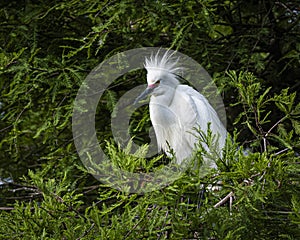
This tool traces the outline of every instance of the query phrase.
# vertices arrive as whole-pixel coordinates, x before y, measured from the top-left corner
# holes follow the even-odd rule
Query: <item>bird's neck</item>
[[[176,90],[177,86],[171,87],[166,85],[162,86],[162,85],[152,94],[151,98],[151,102],[149,103],[153,103],[166,106],[170,106],[173,100]]]

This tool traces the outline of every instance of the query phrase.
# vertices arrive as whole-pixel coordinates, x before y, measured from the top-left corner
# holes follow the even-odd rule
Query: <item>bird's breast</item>
[[[168,127],[173,124],[177,124],[178,120],[178,117],[175,111],[167,105],[162,104],[155,102],[150,102],[149,106],[150,112],[150,116],[152,124],[158,124],[163,126]]]

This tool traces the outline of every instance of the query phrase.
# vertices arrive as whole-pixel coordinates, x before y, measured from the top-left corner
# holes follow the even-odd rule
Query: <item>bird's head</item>
[[[136,99],[135,103],[147,97],[150,93],[159,95],[169,88],[174,89],[180,84],[177,78],[178,74],[179,76],[183,68],[176,66],[178,62],[179,58],[174,58],[175,51],[171,52],[171,54],[169,50],[162,55],[161,55],[159,50],[154,56],[153,54],[148,58],[146,58],[144,66],[147,71],[147,80],[148,86],[144,92]]]

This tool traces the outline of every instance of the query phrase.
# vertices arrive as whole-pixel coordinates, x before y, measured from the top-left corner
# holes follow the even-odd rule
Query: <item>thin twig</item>
[[[163,229],[163,228],[166,224],[167,219],[169,211],[167,210],[165,217],[165,219],[161,229]],[[157,238],[157,239],[161,239],[160,238],[162,234],[163,233],[160,233]]]
[[[0,132],[2,132],[14,126],[12,125],[8,125],[10,126],[5,127],[2,129],[0,129]]]
[[[215,203],[214,208],[220,207],[222,205],[226,202],[228,201],[228,198],[231,202],[230,198],[233,197],[234,193],[232,191],[227,195],[220,201],[216,204]]]
[[[129,236],[138,225],[142,222],[143,218],[141,218],[127,233],[124,238],[125,239]]]
[[[1,210],[6,211],[11,211],[15,209],[14,207],[0,207],[0,212]],[[36,209],[33,207],[30,208],[31,211]],[[24,211],[26,208],[27,207],[23,207]]]
[[[283,149],[274,154],[274,156],[276,156],[281,154],[289,150],[290,150],[290,148],[286,148],[284,149]]]
[[[83,232],[85,233],[81,234],[83,235],[78,238],[75,240],[80,240],[81,239],[87,235],[88,235],[89,232],[94,228],[95,224],[96,223],[92,223],[92,224],[89,229],[88,229],[85,231]]]
[[[279,120],[268,130],[264,136],[267,137],[275,127],[287,118],[287,116],[285,116]]]

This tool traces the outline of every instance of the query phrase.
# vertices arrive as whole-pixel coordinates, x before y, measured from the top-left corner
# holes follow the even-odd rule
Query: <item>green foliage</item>
[[[299,4],[295,1],[177,1],[80,1],[8,1],[0,3],[0,93],[0,239],[300,239],[300,172],[299,168],[300,138],[300,104],[299,85],[300,67]],[[73,143],[72,124],[73,103],[80,85],[89,72],[102,61],[117,52],[142,46],[170,47],[182,52],[198,61],[210,72],[223,95],[228,118],[228,128],[232,135],[221,158],[217,160],[218,170],[200,178],[196,168],[188,169],[181,177],[165,188],[140,195],[120,192],[94,179],[82,165]],[[150,172],[161,168],[170,161],[161,155],[150,159],[145,158],[150,125],[147,107],[135,111],[129,124],[133,140],[144,146],[134,155],[128,155],[131,145],[122,150],[111,139],[110,119],[119,98],[127,91],[137,85],[145,82],[145,71],[129,73],[113,82],[105,92],[100,100],[96,117],[98,138],[102,147],[111,158],[115,165],[131,172]],[[213,144],[212,138],[201,139],[209,144]],[[202,160],[197,152],[195,161]],[[234,199],[231,205],[230,196]]]

